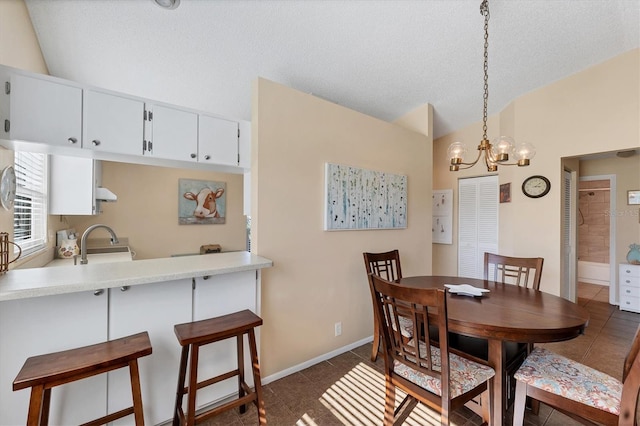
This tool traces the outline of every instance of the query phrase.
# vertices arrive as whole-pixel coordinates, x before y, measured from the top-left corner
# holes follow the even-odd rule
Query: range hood
[[[95,199],[99,201],[110,202],[118,201],[117,200],[117,195],[112,192],[108,189],[103,187],[96,187],[95,190]]]

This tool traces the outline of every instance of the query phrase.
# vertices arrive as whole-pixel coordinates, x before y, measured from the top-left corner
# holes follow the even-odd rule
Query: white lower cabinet
[[[0,425],[17,425],[26,423],[30,394],[30,388],[13,392],[12,384],[20,369],[28,357],[48,353],[99,343],[107,339],[107,291],[96,296],[93,292],[72,293],[61,295],[6,301],[0,303]],[[106,415],[107,387],[107,375],[99,375],[52,389],[50,419],[48,424],[57,425],[80,424]]]
[[[619,264],[619,309],[629,311],[640,313],[640,265],[626,264]]]
[[[257,289],[256,270],[237,273],[211,276],[207,279],[201,278],[196,278],[194,292],[194,321],[206,319],[248,309],[259,315],[257,303],[259,295]],[[201,348],[199,357],[198,382],[235,369],[237,365],[236,339],[234,338],[207,345]],[[221,400],[237,392],[237,376],[198,391],[197,406],[199,408]],[[245,370],[245,378],[248,385],[252,386],[253,382],[248,343],[245,336],[244,342]],[[225,301],[222,303],[215,303],[215,301]],[[256,338],[260,335],[258,328]]]
[[[184,279],[113,288],[103,292],[82,292],[53,296],[45,296],[0,302],[0,426],[26,424],[30,390],[12,391],[12,383],[27,357],[89,345],[145,331],[149,333],[153,354],[139,359],[141,389],[144,408],[145,424],[156,425],[170,420],[173,416],[181,348],[173,331],[176,324],[218,316],[245,309],[259,313],[259,272],[251,270],[210,276],[209,278]],[[127,368],[111,372],[54,388],[52,392],[50,425],[80,424],[133,405]],[[199,375],[205,379],[236,368],[235,338],[206,346],[200,353]],[[198,392],[198,402],[200,406],[208,405],[237,392],[237,377]],[[245,368],[248,384],[252,384],[248,345],[245,338]],[[132,424],[133,418],[129,416],[113,424],[124,425]]]
[[[144,410],[145,424],[154,425],[172,419],[181,348],[174,333],[174,325],[191,321],[192,309],[192,279],[185,279],[145,285],[109,289],[109,338],[114,339],[145,331],[149,333],[153,354],[139,359],[140,378]],[[129,376],[127,368],[108,373],[108,412],[111,413],[132,405]],[[126,417],[113,424],[131,424],[132,418]]]

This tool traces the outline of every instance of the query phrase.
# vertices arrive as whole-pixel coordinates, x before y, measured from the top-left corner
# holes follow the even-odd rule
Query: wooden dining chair
[[[484,279],[506,284],[510,284],[539,290],[544,259],[540,257],[514,257],[485,252],[484,257]],[[506,360],[503,381],[506,388],[505,408],[513,404],[513,398],[515,394],[515,380],[513,376],[526,357],[533,349],[533,344],[513,342],[505,342]],[[460,335],[452,335],[450,344],[454,350],[468,355],[477,361],[488,361],[488,340]],[[534,402],[532,406],[534,413],[538,413],[538,405]]]
[[[539,290],[540,283],[544,259],[540,257],[516,257],[506,256],[485,252],[484,257],[484,279],[502,283],[513,284]]]
[[[525,402],[527,396],[542,402],[571,417],[582,422],[586,420],[606,425],[632,426],[637,424],[637,413],[640,389],[640,325],[637,330],[630,350],[624,362],[622,382],[602,372],[539,347],[535,348],[515,374],[516,382],[516,395],[514,409],[514,425],[522,425],[524,420]]]
[[[468,401],[481,395],[488,398],[487,403],[483,403],[483,421],[488,424],[490,415],[492,378],[495,374],[494,370],[490,367],[450,353],[448,345],[448,328],[446,294],[443,289],[424,289],[401,286],[371,273],[368,275],[370,288],[376,311],[376,318],[382,335],[383,347],[385,383],[385,399],[384,426],[402,424],[416,405],[420,402],[439,412],[441,425],[448,425],[451,412]],[[439,329],[439,347],[431,345],[428,334],[421,331],[432,325]],[[407,341],[402,334],[400,322],[401,317],[412,323],[413,335]],[[395,404],[396,387],[408,394],[396,409]]]
[[[367,275],[372,273],[389,281],[398,282],[402,277],[402,272],[399,251],[396,249],[391,251],[378,253],[364,252],[363,256]],[[375,319],[375,307],[374,309],[374,332],[371,361],[376,362],[380,346],[380,333],[377,321]],[[403,329],[411,325],[406,321],[403,320]],[[411,334],[410,329],[406,334]]]

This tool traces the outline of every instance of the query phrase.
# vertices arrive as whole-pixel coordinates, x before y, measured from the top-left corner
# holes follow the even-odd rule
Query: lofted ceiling
[[[312,0],[182,0],[175,10],[162,9],[152,0],[25,0],[50,74],[66,79],[243,120],[251,120],[251,83],[259,76],[390,122],[426,102],[434,106],[434,137],[438,137],[482,119],[484,19],[479,10],[481,0],[346,0],[342,1]],[[489,115],[502,110],[512,99],[640,46],[640,0],[490,0],[489,45]]]

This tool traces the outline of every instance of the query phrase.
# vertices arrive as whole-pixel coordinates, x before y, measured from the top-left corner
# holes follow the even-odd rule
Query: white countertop
[[[223,253],[109,263],[91,263],[84,265],[75,265],[12,270],[0,276],[0,301],[35,297],[135,285],[213,275],[261,269],[273,266],[273,261],[247,252],[228,252]]]

